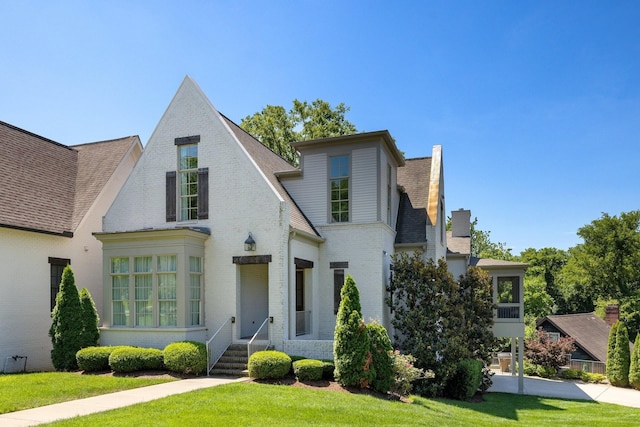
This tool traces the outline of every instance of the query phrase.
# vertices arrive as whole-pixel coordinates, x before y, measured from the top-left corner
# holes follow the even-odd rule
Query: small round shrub
[[[193,341],[182,341],[168,344],[164,350],[164,364],[167,369],[177,373],[199,375],[205,372],[207,367],[207,353],[205,344]]]
[[[577,379],[581,378],[582,371],[573,369],[565,369],[560,371],[558,375],[560,378],[567,379]]]
[[[459,362],[453,375],[448,379],[444,389],[444,396],[460,400],[467,400],[474,396],[480,385],[482,378],[482,362],[476,359],[464,359]]]
[[[536,371],[538,375],[539,376],[543,378],[550,378],[555,377],[557,373],[556,368],[549,366],[545,366],[539,365],[536,370]]]
[[[528,376],[533,376],[537,375],[537,366],[533,364],[533,363],[526,359],[525,358],[523,365],[523,373]]]
[[[109,358],[112,352],[119,347],[115,346],[106,346],[102,347],[99,346],[95,347],[87,347],[80,350],[76,353],[76,357],[79,369],[88,372],[96,372],[110,370],[109,362]]]
[[[136,347],[126,346],[122,346],[113,350],[109,358],[109,365],[114,372],[132,372],[144,369],[143,360],[141,356],[141,350],[145,350]]]
[[[582,381],[590,383],[601,383],[605,381],[606,377],[605,375],[595,373],[583,372],[582,372],[580,377]]]
[[[143,369],[148,370],[158,370],[163,369],[163,351],[158,349],[152,348],[142,349],[145,350],[139,354],[142,359]]]
[[[251,355],[248,362],[248,369],[250,377],[258,379],[275,379],[284,378],[289,372],[291,368],[291,358],[286,354],[282,352],[270,350],[265,351],[260,351]]]
[[[326,359],[320,360],[323,364],[323,374],[322,378],[330,381],[334,381],[334,375],[335,365],[333,360]]]
[[[305,359],[296,361],[292,364],[294,373],[296,377],[299,381],[311,381],[318,380],[322,379],[323,375],[323,362],[319,360],[311,359]]]

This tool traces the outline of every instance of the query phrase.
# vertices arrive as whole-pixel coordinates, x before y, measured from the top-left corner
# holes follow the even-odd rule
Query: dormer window
[[[330,183],[330,214],[331,222],[349,222],[349,168],[350,159],[349,155],[330,157]]]
[[[198,144],[200,140],[200,135],[185,137],[175,138],[175,142],[178,152],[178,170],[166,173],[166,222],[181,221],[192,221],[200,219],[208,219],[208,168],[198,168]],[[175,185],[177,179],[180,185]],[[179,212],[179,218],[176,217]]]

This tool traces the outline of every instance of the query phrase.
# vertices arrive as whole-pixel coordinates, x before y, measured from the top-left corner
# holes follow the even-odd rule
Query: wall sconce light
[[[235,323],[236,321],[236,320],[235,316],[232,316],[231,319],[231,323]]]
[[[248,237],[245,241],[244,243],[244,247],[245,251],[255,251],[256,249],[256,243],[254,239],[253,238],[251,233],[249,233]]]
[[[274,319],[273,316],[269,316],[269,322],[272,323],[273,323]]]

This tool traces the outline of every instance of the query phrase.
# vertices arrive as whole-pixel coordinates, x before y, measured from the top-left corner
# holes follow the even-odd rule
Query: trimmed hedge
[[[322,378],[330,381],[334,381],[334,377],[335,365],[333,360],[328,359],[324,359],[320,361],[323,363],[323,374]]]
[[[105,346],[103,347],[97,346],[95,347],[89,347],[79,350],[76,354],[76,358],[79,369],[88,372],[94,372],[110,370],[109,361],[110,354],[116,349],[121,347],[117,346]]]
[[[109,365],[114,372],[132,372],[144,369],[142,354],[146,349],[128,346],[122,346],[113,350],[109,357]]]
[[[269,378],[274,379],[278,379],[283,378],[290,372],[292,363],[290,358],[287,354],[277,351],[269,350],[267,351],[259,351],[251,355],[248,362],[248,369],[250,377],[258,379],[265,379]]]
[[[323,376],[324,365],[322,361],[313,359],[306,359],[293,362],[293,371],[296,377],[300,381],[308,381],[321,380]]]
[[[444,392],[445,396],[448,397],[461,400],[467,400],[474,396],[480,385],[482,378],[482,370],[483,366],[481,361],[474,359],[465,359],[459,362],[454,373],[449,379],[445,387]]]
[[[207,353],[205,344],[200,342],[190,341],[182,341],[168,344],[164,350],[164,366],[171,371],[178,373],[199,375],[205,372],[207,367]]]

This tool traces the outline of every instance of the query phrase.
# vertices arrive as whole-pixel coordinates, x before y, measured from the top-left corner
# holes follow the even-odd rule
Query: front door
[[[241,293],[240,304],[240,338],[245,339],[250,339],[257,331],[269,314],[268,313],[268,264],[247,264],[238,266],[240,273],[240,288]]]

